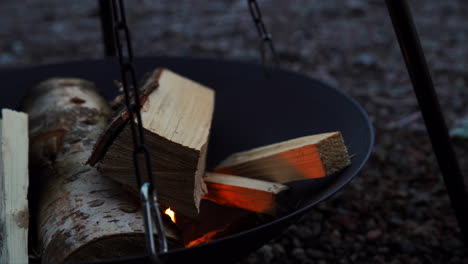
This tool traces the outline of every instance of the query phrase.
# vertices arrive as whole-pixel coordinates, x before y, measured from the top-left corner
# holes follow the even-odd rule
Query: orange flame
[[[164,213],[170,217],[172,221],[172,222],[176,223],[175,212],[173,211],[169,208],[167,209],[166,209]]]

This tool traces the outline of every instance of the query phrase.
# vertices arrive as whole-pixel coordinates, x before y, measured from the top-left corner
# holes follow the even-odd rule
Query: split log
[[[110,109],[102,97],[97,93],[93,84],[85,80],[68,78],[54,78],[43,82],[33,89],[24,100],[22,109],[30,115],[29,123],[31,172],[31,185],[35,208],[37,235],[37,246],[42,255],[42,263],[62,263],[68,261],[99,260],[116,257],[130,256],[145,253],[144,225],[138,198],[123,190],[120,185],[103,176],[94,168],[85,163],[97,138],[104,129],[110,114]],[[167,234],[173,245],[178,239],[170,221],[165,223]]]
[[[143,86],[141,98],[142,106],[141,113],[145,136],[145,143],[151,155],[152,171],[160,203],[171,208],[179,213],[189,216],[197,216],[201,197],[206,193],[206,187],[203,180],[208,139],[214,107],[214,91],[165,69],[157,69],[151,75]],[[94,165],[99,162],[98,168],[105,175],[124,185],[129,186],[134,189],[136,185],[132,158],[133,146],[128,114],[126,110],[122,110],[99,139],[88,162],[89,164]]]
[[[283,183],[296,180],[322,177],[333,174],[341,170],[350,164],[350,158],[340,132],[331,132],[298,138],[234,154],[229,157],[220,163],[214,171],[218,173],[236,175],[268,181]]]
[[[245,210],[272,215],[276,215],[281,203],[280,198],[284,198],[284,194],[288,187],[282,184],[253,179],[249,178],[223,174],[211,173],[207,173],[204,179],[209,193],[203,198],[222,205],[240,208]]]
[[[27,129],[28,120],[26,114],[4,109],[2,112],[3,120],[0,120],[0,225],[0,263],[28,263],[28,233],[29,217],[27,196],[29,180],[28,179],[28,138]]]

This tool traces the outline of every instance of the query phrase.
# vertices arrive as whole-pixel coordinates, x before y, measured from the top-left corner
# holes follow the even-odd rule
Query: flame
[[[172,222],[176,223],[175,212],[173,211],[169,208],[167,209],[166,209],[164,213],[170,217],[172,221]]]

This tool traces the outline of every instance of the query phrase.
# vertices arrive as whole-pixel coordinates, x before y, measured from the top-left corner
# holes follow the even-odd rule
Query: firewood
[[[151,75],[143,86],[141,98],[142,105],[141,114],[145,137],[145,144],[151,156],[153,177],[161,204],[168,206],[179,213],[189,216],[197,216],[201,197],[206,193],[206,187],[202,179],[204,174],[206,154],[209,134],[214,106],[214,91],[165,69],[157,69]],[[98,141],[88,163],[94,165],[99,162],[98,168],[105,175],[124,185],[135,188],[136,182],[134,174],[132,157],[133,145],[128,113],[123,109],[110,124]],[[141,156],[142,164],[145,164]]]
[[[207,173],[204,179],[208,189],[208,194],[203,198],[222,205],[240,208],[246,210],[261,213],[275,215],[278,207],[280,203],[279,199],[282,193],[288,189],[288,187],[282,184],[253,179],[231,175],[212,173]]]
[[[68,78],[53,78],[41,83],[29,92],[23,103],[22,109],[29,114],[30,157],[31,165],[31,193],[35,218],[34,225],[37,229],[37,246],[42,255],[42,263],[61,263],[69,261],[99,260],[109,258],[145,254],[144,224],[139,199],[123,190],[120,185],[103,176],[94,168],[85,163],[97,138],[104,128],[110,116],[110,109],[104,99],[97,93],[93,84],[85,80]],[[171,246],[179,241],[171,222],[164,223]]]
[[[220,163],[214,171],[218,173],[236,175],[268,181],[282,183],[297,180],[322,177],[333,174],[341,170],[350,164],[350,158],[340,132],[331,132],[298,138],[274,144],[253,149],[249,151],[241,152],[232,155]]]
[[[3,120],[0,120],[0,225],[0,263],[28,263],[28,233],[29,217],[27,195],[29,181],[28,176],[28,139],[27,128],[28,120],[26,114],[4,109],[2,112]]]

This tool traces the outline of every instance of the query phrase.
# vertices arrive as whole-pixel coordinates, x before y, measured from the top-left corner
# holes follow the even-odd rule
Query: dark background
[[[358,100],[369,113],[376,129],[376,144],[374,153],[364,172],[335,197],[321,204],[283,235],[244,259],[243,263],[468,263],[467,258],[436,162],[425,131],[384,2],[380,0],[324,0],[267,1],[260,1],[265,21],[274,39],[283,67],[302,72],[338,87]],[[128,19],[133,38],[134,49],[137,56],[154,55],[200,56],[252,61],[259,62],[257,33],[250,18],[246,1],[226,0],[222,1],[180,0],[168,1],[146,0],[126,1]],[[97,5],[97,1],[59,0],[1,0],[0,5],[0,68],[8,68],[102,57],[103,51]],[[448,124],[451,128],[468,113],[467,105],[468,57],[468,2],[461,0],[414,0],[410,2],[421,39]],[[460,142],[456,146],[463,169],[468,168],[466,146]]]

